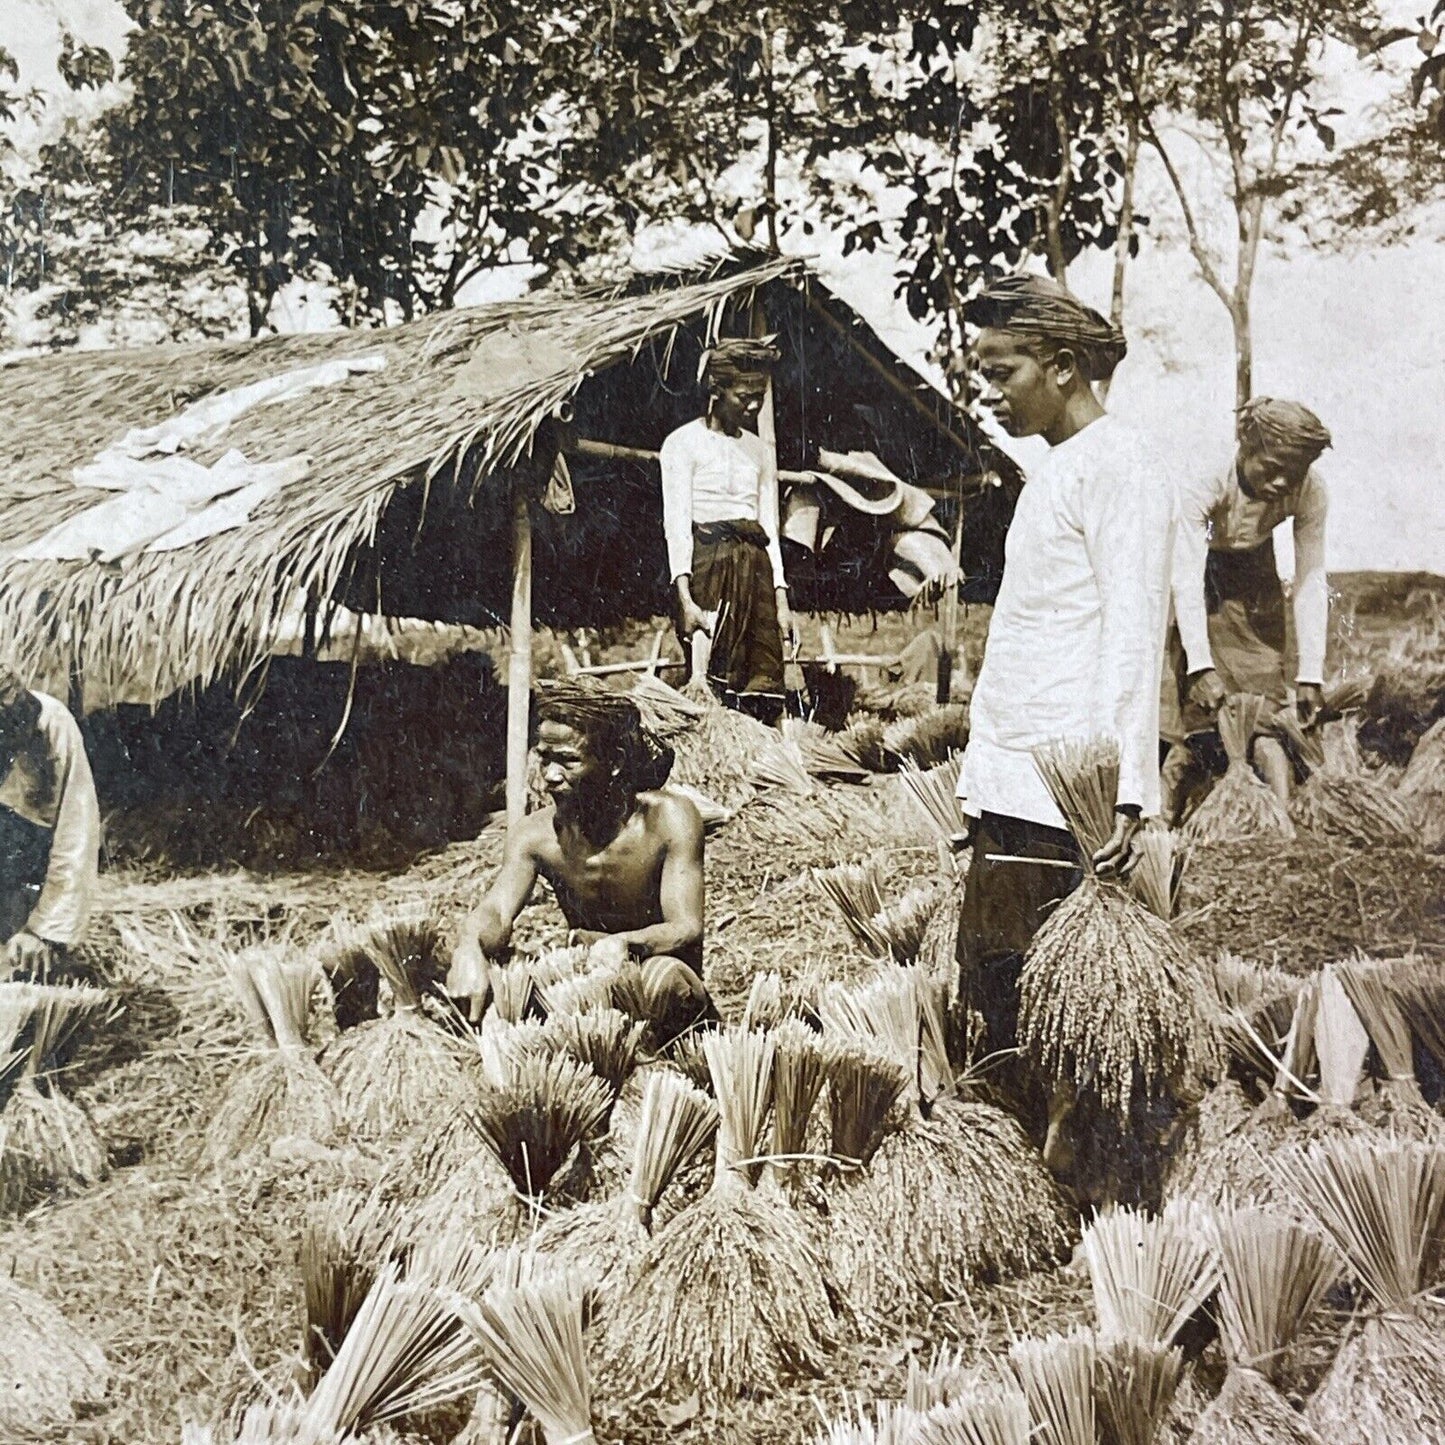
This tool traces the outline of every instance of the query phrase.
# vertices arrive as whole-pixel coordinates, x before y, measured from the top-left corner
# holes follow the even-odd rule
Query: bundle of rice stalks
[[[522,1401],[539,1423],[547,1445],[593,1445],[590,1387],[583,1336],[584,1289],[575,1275],[548,1268],[514,1247],[498,1266],[496,1279],[476,1301],[459,1301],[456,1308],[484,1354],[489,1369],[501,1386]]]
[[[830,1155],[848,1171],[845,1180],[863,1177],[855,1172],[869,1165],[882,1141],[892,1112],[909,1088],[909,1075],[905,1069],[892,1060],[856,1044],[830,1047],[828,1061]]]
[[[1095,1390],[1096,1352],[1094,1336],[1088,1331],[1076,1330],[1067,1335],[1051,1334],[1045,1338],[1020,1340],[1010,1348],[1008,1359],[1024,1393],[1037,1445],[1095,1445],[1097,1437]]]
[[[646,1025],[635,1021],[627,1014],[611,1007],[564,1015],[549,1019],[541,1031],[545,1045],[589,1067],[611,1090],[614,1102],[636,1065]]]
[[[1198,1445],[1320,1445],[1319,1437],[1278,1391],[1277,1384],[1299,1332],[1315,1313],[1338,1274],[1338,1259],[1320,1235],[1279,1214],[1256,1208],[1229,1208],[1216,1220],[1220,1258],[1220,1320],[1228,1367],[1224,1388],[1202,1414],[1190,1439]]]
[[[753,1394],[773,1391],[785,1376],[820,1376],[843,1331],[844,1311],[797,1215],[770,1186],[749,1187],[747,1162],[756,1159],[770,1101],[774,1043],[759,1033],[711,1033],[703,1040],[721,1113],[713,1188],[700,1200],[681,1211],[655,1234],[614,1314],[607,1341],[609,1365],[629,1395],[698,1393],[705,1404],[732,1401],[745,1389]]]
[[[1413,1143],[1342,1140],[1283,1152],[1275,1161],[1283,1183],[1343,1257],[1365,1297],[1355,1331],[1339,1351],[1327,1377],[1307,1407],[1306,1418],[1329,1445],[1377,1445],[1384,1440],[1445,1440],[1445,1348],[1426,1291],[1439,1283],[1439,1234],[1445,1202],[1445,1149]]]
[[[1209,1218],[1203,1209],[1187,1201],[1173,1201],[1156,1215],[1124,1207],[1113,1207],[1097,1215],[1083,1233],[1083,1249],[1089,1272],[1101,1340],[1128,1339],[1167,1346],[1212,1293],[1219,1277]]]
[[[711,1098],[671,1069],[649,1073],[636,1132],[629,1180],[625,1193],[605,1200],[585,1203],[556,1215],[544,1225],[537,1238],[538,1251],[563,1262],[568,1269],[592,1274],[597,1299],[605,1304],[623,1287],[647,1246],[658,1201],[679,1171],[711,1141],[718,1127],[718,1108]]]
[[[917,1445],[922,1416],[903,1402],[875,1400],[866,1404],[860,1399],[855,1401],[852,1411],[840,1417],[824,1420],[823,1432],[815,1438],[815,1445]]]
[[[0,1271],[0,1382],[0,1438],[14,1441],[51,1438],[50,1433],[75,1424],[77,1411],[100,1405],[106,1394],[109,1370],[104,1355],[95,1344],[75,1329],[47,1299],[15,1283],[8,1275]]]
[[[881,957],[887,952],[885,942],[873,926],[873,919],[884,911],[886,905],[882,889],[881,872],[878,861],[871,859],[863,863],[842,863],[826,869],[814,870],[813,876],[820,889],[838,910],[853,937],[870,957]]]
[[[800,759],[811,778],[857,783],[868,781],[870,771],[844,741],[843,735],[831,732],[815,722],[789,718],[783,721],[782,734],[785,742],[796,745]]]
[[[7,1051],[14,1087],[0,1114],[0,1215],[14,1214],[45,1200],[87,1188],[105,1178],[110,1168],[106,1149],[89,1115],[59,1089],[57,1063],[61,1049],[85,1019],[109,1003],[105,991],[77,986],[0,983],[0,1032],[23,1041],[22,1048]]]
[[[1358,847],[1398,847],[1413,841],[1417,831],[1406,805],[1384,780],[1366,770],[1358,745],[1358,720],[1347,717],[1322,726],[1320,763],[1291,799],[1288,813],[1297,827],[1341,840]]]
[[[982,1383],[950,1403],[935,1406],[922,1417],[914,1437],[919,1445],[1029,1445],[1031,1432],[1028,1406],[1022,1393],[1012,1385]]]
[[[1230,1063],[1267,1088],[1274,1083],[1294,1018],[1300,986],[1299,979],[1271,966],[1259,965],[1227,952],[1218,953],[1208,976],[1212,984],[1217,1010],[1216,1021],[1222,1048]]]
[[[1397,798],[1407,809],[1421,831],[1421,843],[1428,849],[1438,848],[1445,837],[1445,718],[1440,718],[1419,738],[1397,789]]]
[[[691,729],[674,737],[675,759],[670,780],[697,788],[728,808],[737,810],[753,796],[753,789],[747,775],[755,758],[776,744],[778,735],[771,729],[742,713],[722,706],[709,695],[704,703],[704,712]]]
[[[1105,1439],[1124,1445],[1154,1445],[1159,1439],[1180,1382],[1184,1365],[1180,1349],[1133,1339],[1118,1339],[1100,1343],[1096,1365],[1096,1395],[1098,1412]]]
[[[493,1009],[499,1018],[506,1023],[518,1024],[529,1018],[540,1018],[543,1013],[539,991],[529,965],[520,962],[492,968],[490,976]]]
[[[344,1032],[328,1047],[324,1057],[341,1100],[344,1116],[353,1129],[367,1136],[381,1139],[425,1126],[466,1093],[465,1053],[459,1040],[425,1016],[412,970],[411,946],[400,933],[383,931],[375,935],[378,945],[371,957],[392,994],[392,1012]]]
[[[1253,740],[1267,729],[1268,700],[1253,694],[1237,694],[1227,699],[1219,712],[1219,730],[1228,760],[1227,772],[1185,824],[1181,834],[1186,845],[1236,843],[1259,837],[1294,837],[1294,826],[1285,807],[1268,786],[1257,777],[1250,762]]]
[[[726,807],[699,789],[669,780],[666,791],[691,803],[697,810],[706,833],[714,832],[732,820],[736,811]]]
[[[945,704],[934,706],[910,717],[897,720],[887,727],[884,734],[884,753],[921,769],[928,769],[947,763],[954,754],[960,754],[967,745],[969,733],[969,716],[967,707],[960,704]]]
[[[1334,970],[1378,1057],[1383,1074],[1376,1096],[1362,1105],[1362,1113],[1373,1123],[1421,1138],[1433,1137],[1439,1130],[1440,1120],[1424,1101],[1415,1072],[1412,1030],[1395,978],[1397,965],[1359,957],[1336,965]]]
[[[334,1139],[342,1122],[336,1090],[320,1068],[307,1042],[311,1007],[319,971],[316,963],[258,947],[222,959],[228,979],[251,1025],[255,1043],[230,1074],[223,1097],[206,1130],[206,1151],[212,1163],[220,1164],[270,1147],[278,1139],[295,1136],[325,1144]]]
[[[709,705],[688,696],[654,675],[643,674],[638,677],[629,694],[639,711],[645,729],[658,739],[670,739],[694,726],[705,714]]]
[[[886,945],[883,955],[900,964],[912,964],[917,960],[930,922],[943,900],[944,892],[936,883],[915,885],[894,902],[888,905],[870,921],[872,930]]]
[[[1167,922],[1175,916],[1180,875],[1172,830],[1160,820],[1152,819],[1145,822],[1135,839],[1135,864],[1129,879],[1129,886],[1135,897],[1159,918]]]
[[[434,988],[445,976],[447,965],[440,926],[434,917],[417,909],[377,916],[363,926],[347,919],[337,923],[319,961],[330,985],[338,1027],[344,1031],[378,1015],[382,984],[398,972],[407,976],[411,993],[423,994]]]
[[[375,1192],[351,1191],[330,1196],[308,1214],[301,1236],[299,1260],[304,1290],[306,1329],[303,1352],[309,1384],[314,1384],[331,1364],[391,1249],[393,1220]]]
[[[802,1020],[812,1025],[817,1023],[815,999],[818,980],[817,975],[807,972],[786,979],[777,971],[756,972],[752,978],[742,1017],[743,1027],[750,1029],[772,1029],[792,1020]]]
[[[870,714],[854,716],[836,739],[837,746],[870,773],[882,773],[889,770],[885,751],[885,725],[881,719]]]
[[[957,794],[962,758],[961,754],[936,766],[925,769],[907,763],[900,769],[899,776],[930,836],[945,845],[951,845],[955,839],[965,836],[969,829],[969,820],[962,811]]]
[[[1428,1050],[1439,1066],[1445,1067],[1445,978],[1438,966],[1411,957],[1396,961],[1392,968],[1392,983],[1403,1010],[1421,1044]]]
[[[1019,1038],[1022,1048],[1047,1078],[1067,1083],[1127,1124],[1132,1100],[1189,1099],[1217,1062],[1218,1045],[1201,971],[1167,922],[1124,887],[1096,876],[1087,862],[1084,883],[1057,907],[1033,939],[1020,980]],[[1112,742],[1060,743],[1035,751],[1036,765],[1088,861],[1112,833],[1119,756]]]
[[[432,1242],[425,1257],[404,1270],[395,1260],[381,1265],[334,1358],[305,1405],[304,1418],[309,1425],[340,1435],[419,1415],[462,1398],[483,1383],[484,1365],[472,1336],[457,1317],[454,1299],[477,1294],[493,1276],[494,1256],[470,1241],[453,1234]]]
[[[771,1166],[775,1182],[784,1189],[795,1189],[801,1177],[800,1166],[808,1146],[814,1111],[828,1078],[828,1054],[818,1034],[798,1020],[791,1020],[779,1026],[773,1034],[775,1049],[772,1088],[774,1117]]]
[[[749,781],[758,789],[779,789],[804,797],[811,796],[815,786],[808,770],[802,748],[796,740],[788,737],[775,737],[767,746],[758,750],[751,759],[747,776]]]

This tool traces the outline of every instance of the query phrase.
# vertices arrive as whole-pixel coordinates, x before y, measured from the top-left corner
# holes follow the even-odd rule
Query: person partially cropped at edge
[[[664,529],[678,610],[678,629],[686,656],[694,633],[710,633],[708,681],[722,701],[771,723],[781,714],[785,696],[783,639],[793,631],[779,537],[779,494],[775,458],[754,430],[780,352],[769,340],[723,339],[704,354],[700,375],[708,393],[707,414],[670,432],[660,451]]]
[[[13,672],[0,667],[0,942],[0,978],[22,977],[38,981],[65,972],[73,950],[83,939],[96,898],[100,840],[100,812],[93,778],[78,725],[66,706],[51,696],[28,689]]]
[[[1026,479],[1006,541],[1004,572],[971,705],[971,730],[958,785],[962,809],[971,820],[972,859],[965,884],[958,944],[961,995],[984,1016],[990,1051],[1015,1049],[1020,976],[1025,952],[1052,907],[1082,882],[1079,851],[1034,764],[1033,749],[1061,739],[1113,738],[1121,754],[1115,826],[1093,863],[1102,876],[1130,871],[1141,820],[1159,812],[1158,713],[1176,497],[1163,467],[1141,436],[1103,411],[1090,382],[1108,377],[1127,351],[1123,333],[1052,280],[1030,276],[1004,279],[977,298],[970,319],[980,328],[973,355],[985,387],[984,400],[1010,436],[1042,436],[1051,450]],[[1065,1127],[1073,1103],[1066,1090],[1048,1098],[1017,1064],[1002,1073],[1027,1124],[1043,1137],[1046,1161],[1060,1172],[1071,1157]]]
[[[513,927],[539,875],[549,881],[576,942],[591,945],[598,963],[630,957],[640,961],[646,1016],[659,1047],[693,1026],[717,1017],[702,981],[704,881],[702,820],[693,802],[662,788],[672,757],[646,737],[636,705],[620,694],[555,683],[540,698],[535,748],[551,806],[531,813],[508,833],[502,866],[485,897],[463,923],[445,987],[451,996],[471,1000],[473,1019],[480,1016],[490,990],[489,965],[508,949]]]
[[[1282,708],[1287,701],[1285,597],[1276,564],[1272,535],[1285,520],[1292,521],[1295,561],[1293,604],[1297,658],[1295,698],[1301,724],[1311,726],[1321,710],[1329,607],[1325,549],[1328,497],[1315,462],[1331,444],[1331,435],[1314,413],[1294,401],[1257,397],[1238,411],[1238,451],[1228,467],[1181,486],[1181,521],[1176,541],[1173,596],[1178,636],[1170,640],[1179,691],[1179,726],[1165,771],[1168,812],[1174,814],[1193,760],[1183,740],[1213,731],[1219,707],[1228,695],[1247,692],[1263,695]],[[1288,801],[1294,772],[1280,740],[1270,735],[1254,741],[1253,763],[1282,801]]]

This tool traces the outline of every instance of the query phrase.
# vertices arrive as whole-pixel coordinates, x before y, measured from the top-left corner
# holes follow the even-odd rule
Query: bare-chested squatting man
[[[693,803],[662,788],[672,759],[647,739],[635,704],[619,694],[557,684],[547,689],[538,706],[535,747],[551,806],[531,814],[509,832],[502,867],[482,902],[463,922],[446,987],[451,996],[471,999],[473,1017],[481,1015],[489,990],[489,964],[509,946],[512,928],[539,875],[548,880],[577,942],[591,944],[605,957],[609,945],[641,962],[646,1013],[658,1045],[716,1015],[702,981],[704,883],[702,819]]]

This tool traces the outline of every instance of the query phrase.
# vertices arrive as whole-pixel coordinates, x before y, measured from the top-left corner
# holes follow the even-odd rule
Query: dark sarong
[[[0,942],[7,941],[23,929],[37,903],[47,875],[53,834],[52,830],[30,822],[7,807],[0,806]]]
[[[757,521],[735,520],[695,525],[691,582],[693,598],[702,610],[717,612],[708,669],[709,681],[724,692],[740,696],[761,695],[781,699],[785,693],[783,653],[772,567],[767,551],[767,535]]]

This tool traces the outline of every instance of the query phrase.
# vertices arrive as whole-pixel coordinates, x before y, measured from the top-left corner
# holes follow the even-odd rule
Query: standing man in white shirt
[[[724,339],[704,355],[701,376],[710,397],[706,415],[671,432],[661,448],[663,515],[670,568],[677,595],[679,631],[686,653],[691,637],[700,630],[711,635],[708,681],[724,702],[771,722],[781,714],[785,695],[783,637],[793,632],[779,539],[779,497],[775,458],[754,430],[780,351],[768,340]]]
[[[1237,453],[1229,466],[1181,487],[1181,519],[1176,541],[1173,595],[1178,634],[1171,647],[1179,693],[1179,725],[1166,771],[1167,812],[1174,813],[1193,759],[1183,740],[1213,731],[1219,706],[1230,693],[1262,694],[1281,708],[1287,703],[1285,599],[1276,564],[1272,534],[1285,520],[1292,520],[1295,560],[1293,599],[1297,660],[1295,695],[1300,721],[1309,727],[1321,712],[1329,606],[1325,550],[1328,497],[1315,463],[1331,443],[1330,433],[1314,413],[1294,401],[1257,397],[1239,410]],[[1293,769],[1278,738],[1267,736],[1255,740],[1252,760],[1281,801],[1289,801]]]
[[[975,359],[985,385],[984,399],[1010,436],[1042,436],[1052,450],[1026,480],[1006,541],[1004,572],[971,705],[971,730],[958,787],[963,810],[971,818],[972,859],[965,886],[958,946],[961,992],[984,1016],[991,1051],[1015,1048],[1019,981],[1024,955],[1051,907],[1081,882],[1080,854],[1034,764],[1033,749],[1056,740],[1109,737],[1117,741],[1121,762],[1114,833],[1093,861],[1100,875],[1129,871],[1140,820],[1159,810],[1158,730],[1160,685],[1176,501],[1164,468],[1141,436],[1105,413],[1090,383],[1108,377],[1127,350],[1121,331],[1050,279],[1011,277],[986,290],[974,305]],[[1045,1101],[1037,1083],[1015,1067],[1003,1081],[1028,1125],[1041,1132],[1047,1105],[1046,1161],[1066,1169],[1070,1152],[1061,1132],[1072,1103],[1060,1093]]]

